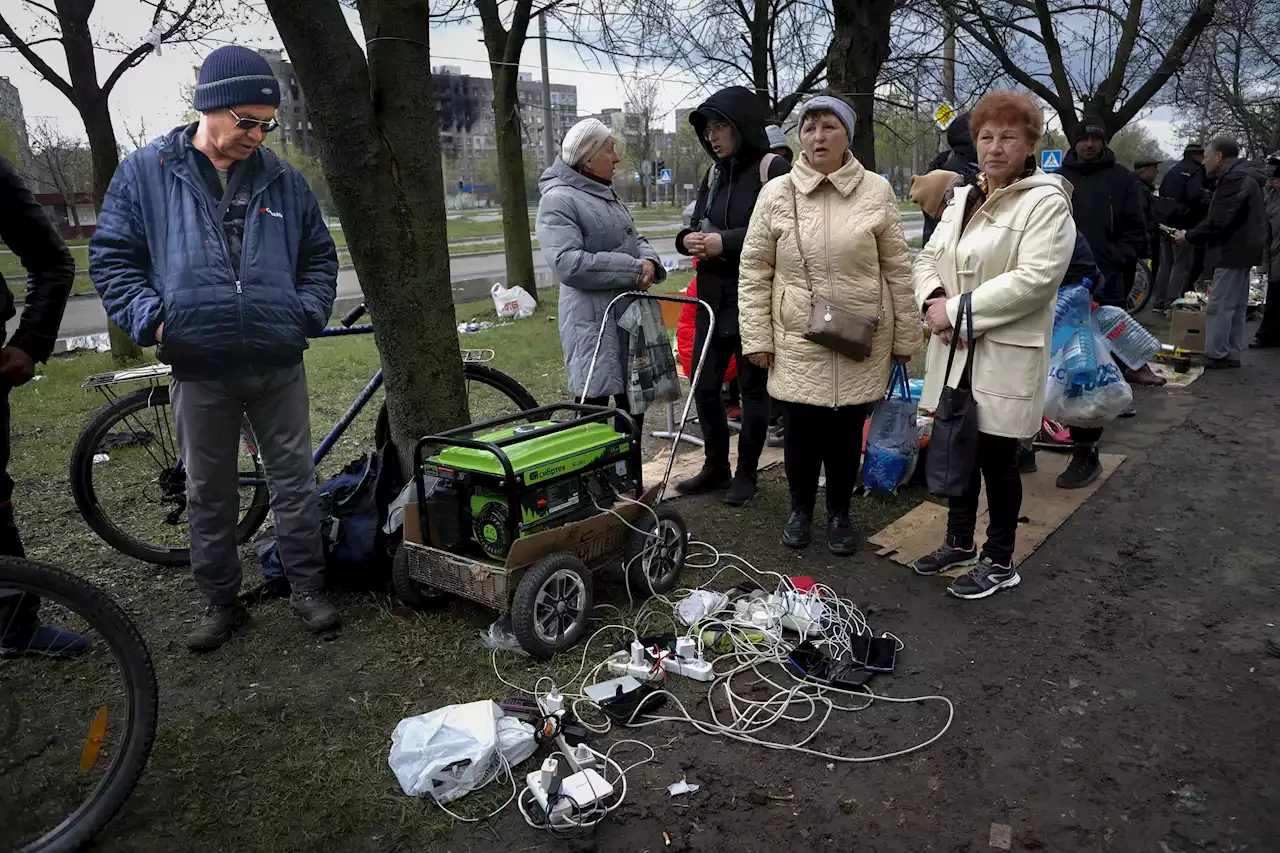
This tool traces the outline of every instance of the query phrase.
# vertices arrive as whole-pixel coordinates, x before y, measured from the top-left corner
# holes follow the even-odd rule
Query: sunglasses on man
[[[248,131],[256,128],[265,134],[271,132],[278,128],[278,123],[275,118],[268,120],[259,120],[251,118],[242,118],[233,110],[227,110],[235,120],[236,128]]]

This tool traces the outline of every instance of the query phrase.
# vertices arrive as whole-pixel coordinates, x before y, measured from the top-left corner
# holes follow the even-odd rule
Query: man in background
[[[1159,186],[1159,203],[1160,223],[1178,230],[1192,229],[1199,224],[1207,211],[1206,178],[1204,166],[1205,150],[1201,144],[1188,144],[1184,150],[1183,159],[1166,173]],[[1161,241],[1162,257],[1153,300],[1154,310],[1165,310],[1193,286],[1198,268],[1196,247],[1166,238]]]
[[[1148,239],[1147,252],[1140,257],[1151,260],[1149,285],[1154,291],[1155,283],[1159,276],[1162,233],[1159,228],[1159,220],[1156,201],[1157,195],[1156,183],[1159,175],[1160,160],[1148,157],[1135,160],[1134,167],[1143,204],[1143,208],[1146,219]]]
[[[950,149],[942,152],[930,163],[926,173],[941,170],[957,174],[963,180],[967,181],[978,173],[979,169],[976,148],[971,138],[970,125],[970,112],[960,114],[946,129],[946,138]],[[927,244],[939,221],[931,212],[922,209],[923,216],[922,245]]]
[[[90,248],[90,273],[109,316],[141,346],[158,346],[157,358],[173,366],[172,401],[177,438],[185,462],[192,572],[209,604],[203,618],[185,640],[193,652],[220,648],[249,618],[238,596],[243,576],[235,539],[240,507],[237,464],[243,419],[248,418],[265,464],[281,559],[293,592],[289,602],[305,626],[316,633],[335,629],[342,623],[338,611],[323,595],[325,559],[311,443],[309,401],[303,355],[308,339],[324,329],[336,297],[337,253],[313,193],[300,173],[261,145],[277,124],[274,114],[280,103],[279,83],[265,58],[249,49],[229,44],[212,52],[202,65],[193,105],[202,115],[199,123],[177,129],[127,157],[113,178]]]
[[[1177,244],[1205,247],[1205,266],[1214,270],[1207,310],[1206,335],[1206,369],[1240,368],[1244,336],[1251,268],[1263,262],[1266,251],[1267,223],[1261,187],[1239,161],[1240,147],[1233,138],[1219,136],[1206,147],[1204,167],[1208,176],[1216,180],[1216,186],[1205,219],[1192,229],[1178,232]]]
[[[14,297],[8,287],[0,289],[0,367],[0,556],[25,557],[11,502],[14,483],[7,470],[10,453],[10,389],[24,385],[35,377],[35,362],[45,362],[52,351],[76,271],[70,251],[8,159],[0,156],[0,240],[15,254],[27,272],[27,290],[19,325],[12,339],[4,342],[5,324],[16,314]],[[33,595],[0,589],[0,655],[28,654],[69,655],[85,650],[89,641],[81,635],[41,625],[38,620],[39,599]]]
[[[1268,280],[1267,297],[1262,321],[1250,346],[1261,349],[1280,347],[1280,151],[1268,158],[1269,179],[1264,195],[1268,234],[1266,259],[1263,264]]]

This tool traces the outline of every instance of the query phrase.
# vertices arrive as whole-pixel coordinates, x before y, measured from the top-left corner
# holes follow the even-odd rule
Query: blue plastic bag
[[[863,486],[869,493],[891,494],[905,481],[913,467],[919,451],[919,437],[917,427],[917,404],[912,398],[905,366],[896,362],[885,399],[876,404],[867,438],[863,476]]]

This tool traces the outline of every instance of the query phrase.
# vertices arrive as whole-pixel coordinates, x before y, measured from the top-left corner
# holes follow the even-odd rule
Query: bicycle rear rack
[[[155,384],[156,380],[171,375],[172,369],[170,365],[158,363],[141,367],[89,376],[82,385],[83,389],[88,390],[99,389],[119,384],[145,380]]]

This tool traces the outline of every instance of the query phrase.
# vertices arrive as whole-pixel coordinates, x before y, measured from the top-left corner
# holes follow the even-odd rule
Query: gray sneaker
[[[290,597],[290,604],[306,628],[317,633],[336,630],[341,626],[341,618],[337,609],[322,593],[316,592],[294,593]]]
[[[1020,575],[1010,566],[1001,566],[994,563],[989,557],[983,556],[975,567],[966,574],[952,582],[946,591],[952,596],[966,600],[974,600],[988,597],[1004,589],[1015,587],[1021,583]]]
[[[249,621],[250,615],[246,607],[238,602],[227,605],[213,605],[209,606],[197,627],[186,636],[185,643],[189,650],[201,652],[214,650],[221,647],[230,639],[234,632]]]

